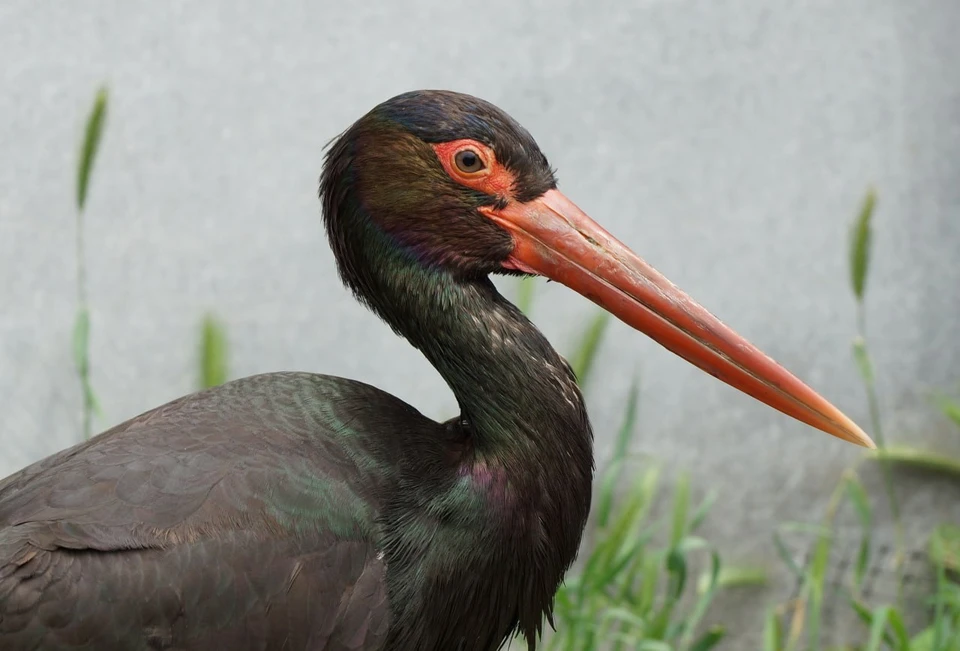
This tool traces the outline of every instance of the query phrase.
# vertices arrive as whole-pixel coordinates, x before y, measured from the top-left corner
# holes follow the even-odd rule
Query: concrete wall
[[[441,86],[480,95],[502,106],[529,127],[559,171],[562,189],[603,224],[735,328],[866,425],[866,408],[849,354],[855,319],[846,266],[848,225],[870,183],[879,190],[874,266],[869,281],[869,323],[889,437],[959,451],[957,438],[925,402],[928,391],[960,381],[960,263],[960,39],[960,4],[953,0],[739,0],[430,2],[101,2],[96,4],[9,0],[0,5],[0,435],[0,476],[77,441],[80,400],[72,368],[70,336],[74,306],[74,166],[82,123],[97,84],[105,80],[112,90],[109,121],[88,204],[93,380],[104,407],[103,428],[193,389],[197,325],[204,310],[215,310],[229,326],[235,376],[289,368],[349,376],[376,384],[440,418],[452,414],[456,403],[421,356],[350,299],[339,283],[320,225],[316,185],[324,143],[375,104],[403,90]],[[732,555],[769,554],[769,531],[778,520],[816,518],[838,472],[858,452],[741,396],[618,324],[613,327],[589,398],[603,458],[632,374],[642,377],[641,451],[695,471],[698,485],[722,491],[711,531]],[[540,286],[535,320],[563,350],[593,307],[561,286]],[[926,513],[947,507],[927,495]]]

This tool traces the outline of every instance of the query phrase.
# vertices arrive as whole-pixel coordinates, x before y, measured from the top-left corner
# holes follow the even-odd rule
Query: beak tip
[[[868,434],[867,434],[852,421],[849,424],[847,440],[862,447],[873,450],[878,449],[875,443]]]

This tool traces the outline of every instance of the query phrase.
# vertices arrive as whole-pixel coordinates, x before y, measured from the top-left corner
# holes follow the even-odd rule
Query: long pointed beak
[[[515,244],[514,252],[505,266],[546,276],[567,286],[593,301],[632,327],[645,333],[664,347],[735,388],[786,414],[836,437],[869,448],[875,448],[875,443],[856,424],[826,400],[715,317],[598,225],[558,190],[550,190],[538,199],[525,203],[511,202],[505,208],[485,207],[481,211],[512,234]]]

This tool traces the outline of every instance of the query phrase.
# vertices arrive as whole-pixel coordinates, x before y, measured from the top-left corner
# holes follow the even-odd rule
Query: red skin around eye
[[[508,200],[512,200],[515,181],[514,175],[497,161],[492,149],[483,143],[470,139],[461,139],[432,145],[441,164],[449,176],[460,184],[482,192]],[[460,170],[454,161],[456,154],[463,149],[470,149],[476,152],[484,162],[485,168],[475,173],[467,173]]]
[[[443,168],[452,179],[465,186],[503,199],[508,202],[514,202],[515,176],[496,160],[493,150],[483,143],[470,139],[462,139],[432,145]],[[460,171],[455,162],[456,153],[465,149],[471,149],[481,157],[485,166],[482,170],[471,173]],[[512,256],[502,263],[502,267],[534,274],[539,273]]]

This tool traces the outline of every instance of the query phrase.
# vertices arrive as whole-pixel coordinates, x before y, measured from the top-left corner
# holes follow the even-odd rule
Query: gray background
[[[377,102],[411,88],[446,87],[489,98],[527,125],[559,171],[562,189],[596,219],[710,309],[865,425],[867,408],[849,354],[855,319],[846,266],[848,226],[869,184],[879,189],[874,264],[869,282],[869,324],[888,431],[893,440],[960,453],[960,441],[926,401],[932,389],[953,387],[959,377],[960,205],[960,4],[954,0],[749,0],[397,2],[60,2],[4,0],[0,13],[0,476],[78,440],[80,399],[70,357],[74,298],[74,167],[83,120],[99,82],[112,88],[109,121],[88,204],[88,242],[94,383],[106,413],[99,430],[194,388],[197,329],[202,312],[213,309],[228,324],[234,376],[289,368],[355,377],[391,391],[438,418],[453,414],[456,402],[424,359],[351,299],[339,284],[320,225],[316,186],[324,144]],[[727,558],[776,564],[769,533],[781,520],[816,519],[841,470],[859,451],[804,427],[714,381],[618,323],[604,349],[589,400],[603,460],[632,376],[639,371],[643,395],[639,451],[693,472],[697,488],[721,491],[708,530]],[[564,287],[540,284],[534,319],[564,351],[594,308]],[[905,509],[921,524],[958,513],[956,494],[936,483],[910,495]],[[741,626],[759,628],[750,614]]]

